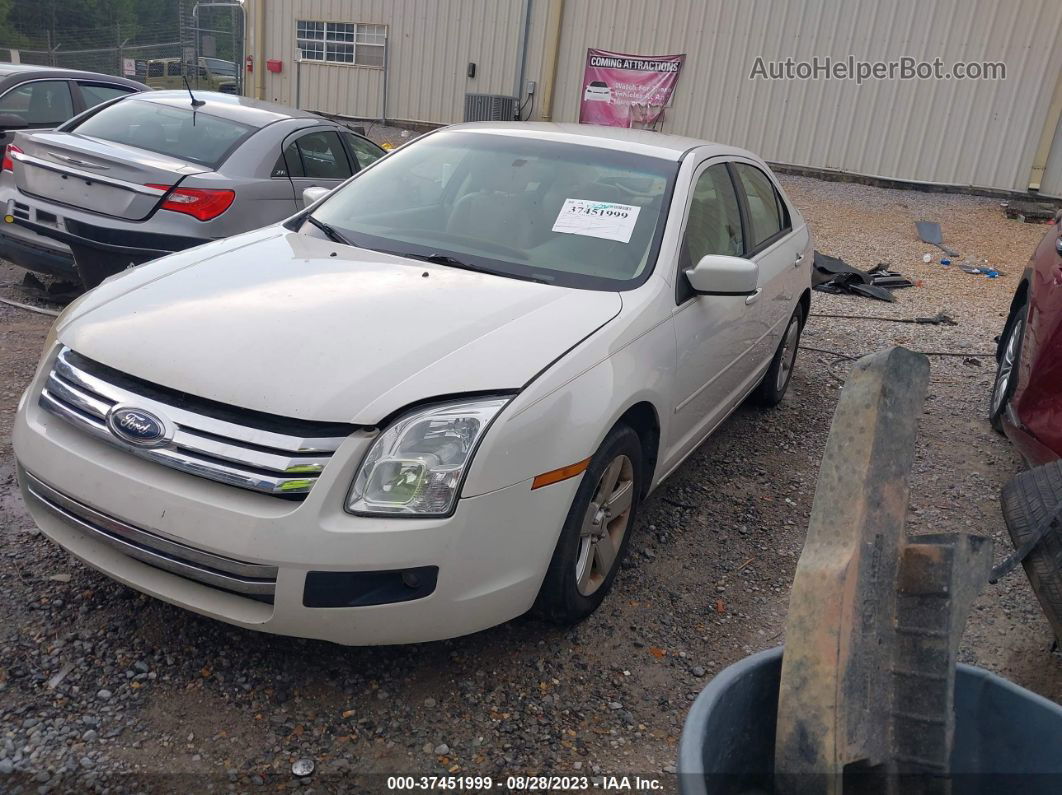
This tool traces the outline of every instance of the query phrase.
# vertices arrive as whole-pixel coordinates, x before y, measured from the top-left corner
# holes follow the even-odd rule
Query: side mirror
[[[0,132],[5,132],[10,130],[23,129],[27,128],[27,123],[23,118],[15,114],[9,113],[0,113]]]
[[[304,207],[308,207],[328,195],[332,190],[322,187],[310,187],[303,190],[302,199]]]
[[[755,293],[758,286],[758,265],[753,261],[738,257],[723,255],[705,255],[693,268],[687,269],[685,273],[694,291],[698,294],[744,296]]]
[[[1062,226],[1062,209],[1059,209],[1056,213],[1054,217],[1054,223],[1058,226]]]

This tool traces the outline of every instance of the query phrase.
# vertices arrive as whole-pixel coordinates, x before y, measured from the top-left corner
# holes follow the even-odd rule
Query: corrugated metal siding
[[[557,121],[577,121],[585,52],[588,46],[647,55],[685,52],[689,56],[663,130],[747,147],[771,161],[897,179],[1024,191],[1062,61],[1062,0],[698,0],[566,0],[551,117]],[[266,57],[284,59],[284,73],[266,76],[267,98],[294,102],[295,19],[311,19],[388,24],[391,38],[388,117],[448,124],[461,119],[464,92],[513,93],[523,0],[268,0]],[[928,62],[939,55],[947,67],[957,61],[1001,61],[1007,64],[1006,81],[913,80],[849,81],[827,80],[763,81],[748,78],[756,58],[808,60],[814,56],[874,61],[908,56]],[[381,114],[382,69],[304,63],[301,95],[303,108],[370,118]],[[534,0],[526,78],[542,82],[548,0]],[[1058,133],[1041,189],[1044,194],[1062,196],[1062,132]],[[479,65],[475,80],[464,77],[469,60]]]
[[[1041,194],[1055,196],[1062,196],[1062,118],[1056,126],[1052,147],[1041,186]]]
[[[1056,78],[1062,66],[1062,2],[1055,0],[758,0],[738,3],[725,0],[669,0],[652,4],[636,0],[568,0],[563,21],[553,120],[577,121],[585,50],[592,47],[649,55],[685,52],[689,55],[663,130],[746,147],[771,161],[899,179],[1024,191]],[[1001,61],[1007,64],[1006,81],[939,80],[888,80],[865,82],[822,80],[769,81],[748,79],[756,58],[809,60],[816,55],[844,59],[850,55],[867,61],[893,59],[906,55],[928,62],[939,55],[946,67],[957,61]],[[1062,161],[1054,150],[1043,192],[1062,193]]]
[[[284,72],[266,77],[267,98],[293,105],[295,98],[295,21],[300,19],[389,25],[388,117],[442,123],[461,121],[465,92],[513,94],[522,11],[522,0],[268,0],[266,29],[267,57],[284,60]],[[382,113],[383,69],[345,65],[332,65],[303,61],[300,105],[305,109],[374,119]],[[466,78],[467,63],[477,63],[476,78]]]

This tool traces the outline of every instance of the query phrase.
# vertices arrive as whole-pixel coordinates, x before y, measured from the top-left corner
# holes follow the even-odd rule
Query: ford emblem
[[[129,407],[116,407],[109,412],[107,419],[108,426],[112,433],[123,441],[142,447],[152,447],[157,446],[167,441],[167,431],[166,424],[158,417],[152,413],[142,409]]]

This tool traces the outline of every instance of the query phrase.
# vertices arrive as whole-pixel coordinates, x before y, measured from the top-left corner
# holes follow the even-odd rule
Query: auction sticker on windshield
[[[562,207],[552,228],[554,232],[583,235],[629,243],[641,207],[619,203],[567,198]]]

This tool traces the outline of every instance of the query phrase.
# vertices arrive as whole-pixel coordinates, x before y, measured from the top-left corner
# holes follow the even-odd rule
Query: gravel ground
[[[691,701],[714,673],[752,652],[783,643],[788,591],[804,537],[821,453],[848,361],[821,352],[802,351],[788,397],[773,411],[744,406],[648,501],[616,587],[599,612],[573,630],[561,630],[525,617],[464,639],[404,647],[359,649],[257,634],[215,622],[138,594],[73,561],[35,530],[16,493],[9,436],[16,398],[30,376],[50,319],[0,306],[0,791],[156,791],[384,788],[383,774],[641,774],[673,787],[677,739]],[[1009,444],[991,431],[984,417],[994,366],[990,353],[1021,270],[1044,229],[1005,219],[996,201],[965,196],[913,193],[789,177],[782,180],[813,226],[819,249],[865,268],[884,260],[924,285],[898,292],[895,305],[816,293],[804,345],[856,355],[893,345],[965,355],[932,358],[932,377],[912,480],[910,526],[915,531],[970,531],[993,537],[999,558],[1008,545],[998,505],[999,488],[1021,464]],[[979,597],[964,639],[962,657],[1057,701],[1062,701],[1062,656],[1052,650],[1051,633],[1020,569]],[[946,242],[974,258],[986,258],[1005,273],[994,281],[923,262],[912,222],[922,217],[943,222]],[[958,321],[954,328],[823,317],[833,313],[913,318],[943,311]],[[0,265],[0,295],[19,298],[17,269]],[[314,759],[317,771],[308,779],[293,779],[290,766],[298,758]]]

